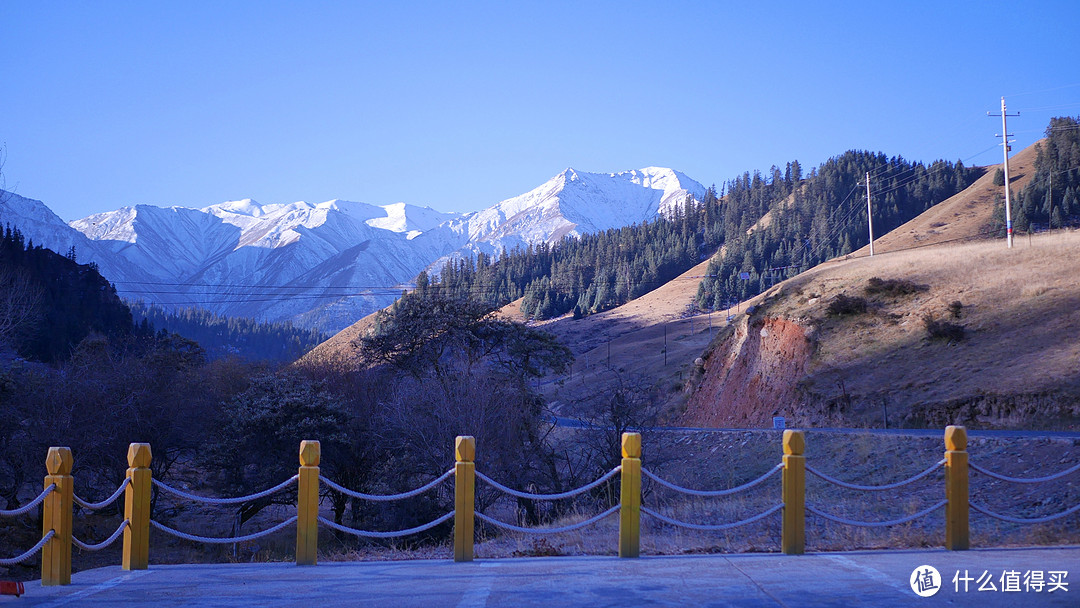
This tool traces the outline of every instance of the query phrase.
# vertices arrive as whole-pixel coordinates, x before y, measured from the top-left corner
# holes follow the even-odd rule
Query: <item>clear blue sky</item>
[[[1020,147],[1037,140],[1052,115],[1080,115],[1080,3],[1075,0],[987,2],[524,2],[48,2],[8,0],[0,3],[0,143],[6,148],[5,185],[24,196],[43,200],[66,221],[132,204],[200,206],[247,197],[266,203],[343,198],[381,205],[401,201],[457,211],[477,210],[537,186],[564,168],[608,172],[654,165],[678,169],[707,185],[797,158],[807,169],[849,149],[869,149],[916,160],[969,159],[968,164],[1000,163],[1000,148],[992,148],[1001,123],[984,115],[997,109],[1002,95],[1022,116],[1009,122]]]

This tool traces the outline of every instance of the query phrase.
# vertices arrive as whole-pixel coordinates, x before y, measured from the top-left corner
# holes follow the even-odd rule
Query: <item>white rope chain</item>
[[[9,566],[18,564],[25,561],[33,556],[42,549],[42,548],[55,534],[55,530],[50,530],[42,539],[29,550],[21,555],[8,559],[0,559],[0,566]]]
[[[848,483],[830,476],[808,465],[806,466],[806,470],[811,473],[832,484],[849,489],[865,491],[880,491],[898,488],[909,484],[931,474],[937,469],[945,464],[946,460],[942,459],[924,471],[914,476],[898,482],[877,486],[871,486]]]
[[[686,488],[664,480],[647,469],[643,467],[641,472],[647,477],[663,486],[678,492],[696,496],[711,497],[730,495],[753,487],[763,482],[775,474],[783,468],[783,463],[777,465],[758,478],[742,485],[728,489],[709,491]]]
[[[534,494],[515,490],[499,483],[480,472],[475,473],[476,477],[487,483],[493,487],[503,492],[516,497],[537,500],[555,500],[573,497],[588,491],[602,484],[622,470],[621,465],[614,468],[601,477],[594,481],[579,488],[561,493],[549,494]]]
[[[170,528],[151,519],[150,524],[161,531],[179,538],[191,541],[213,544],[229,544],[250,541],[266,536],[285,528],[293,524],[299,519],[296,515],[276,525],[263,531],[242,536],[221,538],[222,537],[206,537],[189,534]]]
[[[56,489],[55,482],[46,487],[42,493],[29,503],[23,506],[13,510],[0,510],[0,516],[9,517],[17,516],[27,513],[43,501],[50,493]]]
[[[1044,523],[1065,517],[1073,513],[1080,511],[1080,504],[1064,511],[1053,515],[1036,518],[1017,518],[1000,514],[993,512],[986,508],[973,502],[970,502],[970,507],[975,510],[987,516],[1007,522],[1022,524],[1033,524]]]
[[[152,483],[161,489],[180,497],[191,500],[209,504],[222,505],[238,504],[255,500],[271,495],[289,486],[297,481],[299,475],[294,475],[280,484],[257,493],[241,497],[219,498],[204,497],[188,493],[172,487],[156,479],[152,479]]]
[[[100,502],[95,503],[89,502],[73,494],[73,501],[80,506],[89,510],[100,510],[116,501],[122,495],[124,491],[131,483],[131,479],[127,477],[120,486],[111,496]]]
[[[425,485],[410,491],[398,494],[384,495],[377,495],[367,494],[351,490],[334,482],[331,480],[321,475],[319,477],[320,481],[326,483],[330,488],[348,496],[359,499],[384,502],[400,500],[408,498],[424,493],[438,485],[454,474],[454,469],[450,469],[439,477]]]
[[[117,540],[121,535],[125,528],[129,526],[129,520],[125,519],[111,536],[105,540],[97,544],[92,544],[86,543],[72,536],[72,543],[84,551],[92,552],[101,550],[107,547]]]
[[[482,521],[498,527],[519,532],[533,534],[550,534],[567,532],[579,529],[597,522],[619,511],[621,505],[615,505],[607,510],[581,522],[565,526],[553,528],[533,528],[523,527],[503,522],[490,517],[480,512],[476,512],[475,516]]]
[[[831,521],[842,524],[863,527],[885,527],[905,523],[927,515],[946,505],[948,500],[942,500],[930,507],[912,515],[900,519],[877,522],[869,522],[852,520],[829,514],[819,510],[808,504],[805,506],[806,510],[818,516]]]
[[[734,528],[752,523],[764,518],[782,509],[784,505],[781,503],[772,507],[764,512],[744,520],[723,524],[708,525],[706,524],[695,524],[681,521],[670,518],[648,508],[641,506],[641,512],[674,526],[703,531],[720,531]]]
[[[432,521],[425,524],[404,530],[387,532],[369,531],[352,528],[338,524],[321,516],[318,517],[318,522],[338,531],[360,537],[379,538],[391,538],[405,536],[425,531],[445,522],[453,517],[456,512],[452,510],[448,513]]]
[[[1052,481],[1063,477],[1080,470],[1080,463],[1074,466],[1061,472],[1043,477],[1033,478],[1019,478],[1007,476],[990,471],[974,463],[969,463],[970,468],[988,476],[1001,480],[1014,483],[1031,484]]]

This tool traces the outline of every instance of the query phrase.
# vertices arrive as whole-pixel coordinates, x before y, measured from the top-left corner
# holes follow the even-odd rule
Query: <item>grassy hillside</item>
[[[577,320],[568,315],[536,324],[556,334],[575,354],[571,372],[538,384],[554,411],[564,416],[588,416],[597,400],[632,392],[651,409],[655,420],[697,426],[762,426],[781,413],[802,424],[837,423],[882,426],[887,412],[891,425],[936,425],[959,420],[988,425],[1052,426],[1075,416],[1068,404],[1079,380],[1068,362],[1077,360],[1077,345],[1063,329],[1076,324],[1073,287],[1061,269],[1076,267],[1080,241],[1070,233],[1047,237],[1018,236],[1015,250],[1006,252],[1003,241],[987,241],[1001,187],[993,185],[994,165],[973,185],[878,239],[873,260],[864,247],[769,289],[768,304],[747,317],[746,308],[762,303],[762,295],[726,310],[704,313],[693,306],[708,265],[700,264],[654,291],[624,305]],[[928,285],[927,291],[900,298],[871,297],[867,314],[831,318],[823,311],[839,293],[859,297],[872,276]],[[313,351],[306,359],[352,361],[350,342],[371,322],[366,318]],[[926,339],[925,315],[963,325],[966,338],[957,343]],[[1033,146],[1012,156],[1012,188],[1019,191],[1031,179],[1036,152]],[[951,319],[950,303],[960,301],[960,319]],[[518,315],[516,303],[503,308],[504,315]],[[754,365],[731,366],[738,359]]]
[[[699,384],[682,419],[683,423],[725,426],[762,426],[775,414],[787,415],[797,424],[813,426],[832,424],[884,426],[886,414],[893,426],[939,426],[956,422],[975,427],[1075,428],[1080,420],[1080,339],[1073,330],[1080,325],[1080,288],[1069,270],[1080,263],[1080,233],[1070,232],[1019,239],[1010,251],[1002,241],[942,245],[830,262],[773,288],[753,315],[744,318],[710,347],[704,380]],[[870,278],[898,281],[899,287],[868,294]],[[838,314],[838,304],[847,302],[847,314]]]

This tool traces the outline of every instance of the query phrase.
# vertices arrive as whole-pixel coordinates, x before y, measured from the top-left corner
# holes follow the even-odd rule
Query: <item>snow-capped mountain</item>
[[[569,168],[533,190],[452,222],[452,227],[466,233],[472,249],[496,253],[519,246],[547,241],[555,242],[566,236],[575,236],[644,222],[668,213],[690,194],[700,201],[706,190],[701,184],[674,170],[650,167],[646,169],[607,174],[579,172]]]
[[[677,171],[653,167],[609,175],[565,170],[538,188],[475,213],[454,214],[402,203],[380,206],[340,200],[262,205],[249,199],[227,202],[198,209],[141,205],[89,216],[66,225],[41,202],[9,194],[0,203],[0,222],[11,222],[36,242],[64,253],[74,244],[81,261],[94,261],[125,297],[140,298],[168,306],[199,306],[224,315],[252,317],[268,321],[290,320],[299,325],[335,332],[362,316],[389,304],[425,267],[437,270],[444,258],[484,252],[497,255],[504,250],[648,221],[682,203],[688,194],[700,200],[706,188]]]

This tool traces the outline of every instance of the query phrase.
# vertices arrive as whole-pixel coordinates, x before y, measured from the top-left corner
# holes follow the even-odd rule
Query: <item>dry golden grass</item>
[[[816,353],[802,384],[821,400],[836,399],[843,392],[854,402],[854,410],[847,413],[852,423],[881,425],[883,399],[895,424],[916,408],[987,397],[1002,398],[999,412],[986,412],[980,423],[1005,426],[1036,424],[1040,414],[1052,428],[1080,390],[1080,338],[1074,330],[1080,326],[1080,284],[1072,271],[1080,262],[1080,232],[1064,232],[1017,239],[1013,248],[1007,249],[1003,240],[925,247],[871,257],[855,257],[829,262],[777,286],[769,294],[768,314],[797,320],[816,329]],[[866,296],[865,287],[869,278],[901,279],[930,287],[926,292],[894,297]],[[960,342],[928,341],[923,319],[929,316],[963,325],[966,335]],[[839,294],[864,297],[871,303],[869,313],[840,318],[827,317],[825,308]],[[953,318],[949,307],[959,301],[960,319]]]

